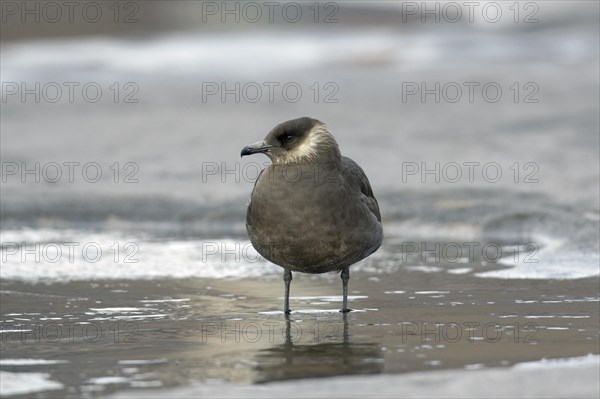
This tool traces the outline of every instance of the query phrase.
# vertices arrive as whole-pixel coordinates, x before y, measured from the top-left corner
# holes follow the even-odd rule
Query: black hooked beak
[[[264,153],[268,151],[268,150],[274,146],[270,145],[267,145],[264,140],[259,142],[255,143],[245,147],[241,150],[241,157],[257,153]]]

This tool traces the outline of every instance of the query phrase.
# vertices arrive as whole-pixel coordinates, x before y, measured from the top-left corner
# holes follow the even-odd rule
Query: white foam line
[[[600,355],[595,355],[591,353],[585,356],[565,358],[548,359],[544,358],[537,361],[525,362],[515,364],[512,368],[521,369],[536,369],[547,368],[579,367],[583,366],[600,364]]]
[[[126,383],[130,381],[130,379],[126,377],[114,376],[107,376],[103,377],[99,377],[91,378],[86,381],[88,383],[101,385],[114,384]]]
[[[130,315],[116,316],[113,318],[118,319],[131,319],[154,318],[167,317],[170,315],[166,314],[152,314],[148,315]]]
[[[152,241],[140,234],[99,233],[82,230],[38,229],[23,229],[19,230],[2,230],[3,240],[15,242],[96,242],[105,254],[109,254],[116,238],[124,242],[137,242],[139,251],[134,256],[139,263],[115,263],[111,256],[104,256],[96,263],[92,264],[83,257],[81,251],[75,251],[74,260],[64,255],[51,267],[44,267],[32,257],[28,257],[24,263],[19,256],[10,256],[0,269],[0,279],[37,283],[43,283],[113,279],[136,280],[142,279],[216,278],[256,278],[281,274],[281,268],[266,261],[252,248],[249,241],[241,241],[230,238],[216,238],[197,240]],[[527,263],[507,264],[507,269],[484,271],[473,274],[478,277],[508,279],[553,279],[564,280],[597,276],[600,272],[598,266],[600,259],[597,253],[581,253],[564,251],[561,243],[547,244],[538,252],[539,263]],[[444,272],[451,274],[461,274],[474,272],[468,268],[449,269],[435,266],[406,266],[407,270],[431,273]],[[198,256],[207,240],[218,243],[221,251],[205,259]],[[398,267],[374,268],[370,261],[357,265],[360,271],[385,273],[397,271]],[[249,246],[244,257],[255,261],[240,260],[223,252],[230,248]],[[384,248],[369,259],[378,259],[382,265],[394,262]],[[567,300],[563,302],[599,301],[594,298]],[[158,303],[162,300],[143,300],[149,303]],[[175,299],[164,299],[163,302],[177,302]]]
[[[45,365],[62,364],[69,362],[65,360],[57,360],[35,359],[31,359],[23,358],[21,359],[0,359],[0,366],[26,366],[41,365]]]
[[[449,269],[448,268],[447,273],[452,274],[465,274],[470,272],[474,269],[470,268],[456,268],[454,269]]]
[[[129,385],[133,388],[153,388],[162,387],[163,385],[162,381],[158,380],[154,380],[150,381],[131,381]]]
[[[527,261],[522,258],[517,260],[512,257],[503,258],[499,260],[499,264],[512,267],[502,269],[475,273],[475,276],[485,278],[512,279],[542,279],[567,280],[592,277],[600,275],[600,268],[597,267],[600,262],[600,255],[592,250],[588,253],[568,249],[569,241],[565,240],[559,240],[546,237],[539,237],[535,240],[544,246],[535,253],[534,261]]]
[[[446,294],[451,293],[448,291],[416,291],[413,293],[421,295],[436,294]]]
[[[286,33],[274,35],[260,32],[248,32],[242,35],[224,33],[180,34],[133,42],[106,38],[39,41],[9,45],[2,51],[6,53],[3,69],[7,69],[6,81],[24,79],[26,75],[42,68],[60,68],[77,71],[86,65],[95,64],[104,66],[100,71],[136,73],[189,73],[218,70],[222,73],[244,73],[251,77],[261,73],[293,69],[305,69],[347,59],[349,54],[356,55],[390,53],[391,60],[409,57],[413,65],[419,62],[431,62],[444,50],[441,41],[419,41],[418,45],[404,38],[391,38],[388,32],[348,32],[344,31],[322,37],[315,35],[297,35]],[[236,68],[242,61],[245,67],[243,72]],[[65,56],[57,58],[50,55],[60,53]],[[272,48],[278,48],[277,56],[272,52]]]
[[[437,266],[427,266],[421,265],[423,266],[406,266],[407,270],[424,272],[425,273],[433,273],[440,272],[444,270],[445,269]]]
[[[113,256],[103,256],[94,264],[84,259],[81,251],[75,251],[74,259],[62,255],[52,267],[44,267],[32,257],[28,257],[25,262],[21,262],[21,256],[9,256],[0,269],[0,279],[25,281],[35,283],[42,282],[47,283],[89,280],[120,279],[172,279],[196,277],[201,278],[254,278],[281,274],[281,268],[264,260],[252,247],[249,241],[241,241],[230,238],[217,238],[198,240],[150,241],[146,238],[134,235],[118,236],[120,241],[138,243],[138,252],[132,257],[139,261],[135,263],[114,262]],[[63,231],[58,229],[45,231],[31,230],[2,230],[3,240],[7,231],[14,242],[96,242],[104,253],[111,254],[115,239],[115,233],[98,234],[85,231]],[[208,241],[218,243],[222,250],[239,247],[246,248],[244,257],[253,261],[241,260],[224,252],[203,259],[197,255],[203,252],[203,246]],[[166,263],[171,267],[165,268]]]
[[[97,313],[109,314],[116,313],[130,313],[141,312],[151,310],[156,310],[158,309],[150,308],[144,308],[124,307],[116,307],[112,308],[91,308],[89,309]]]
[[[173,302],[186,302],[192,300],[188,298],[184,298],[182,299],[170,299],[152,300],[141,300],[138,302],[147,303],[154,303]]]
[[[475,363],[477,364],[468,364],[463,367],[467,370],[476,370],[484,368],[484,364],[480,363]]]
[[[18,373],[4,371],[0,371],[0,396],[4,397],[7,396],[28,394],[42,391],[63,389],[65,387],[59,382],[50,380],[50,374],[44,373],[32,373],[28,372]]]

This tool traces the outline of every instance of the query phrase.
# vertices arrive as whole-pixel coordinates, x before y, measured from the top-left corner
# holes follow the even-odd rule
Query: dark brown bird
[[[253,246],[264,258],[284,268],[285,296],[284,313],[289,314],[289,293],[292,272],[317,273],[340,271],[343,284],[343,301],[342,312],[348,312],[347,297],[350,266],[375,252],[382,244],[383,232],[379,207],[365,173],[354,161],[341,155],[336,141],[324,123],[307,116],[282,123],[273,128],[264,140],[245,147],[241,150],[241,156],[264,152],[273,162],[261,172],[254,186],[246,217],[246,228]]]

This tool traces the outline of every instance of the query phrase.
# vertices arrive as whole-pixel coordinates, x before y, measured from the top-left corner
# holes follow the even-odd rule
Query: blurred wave
[[[239,148],[263,137],[277,122],[307,114],[323,119],[332,129],[344,152],[364,167],[383,210],[386,244],[362,270],[373,270],[373,264],[386,272],[398,266],[402,240],[493,241],[506,246],[534,241],[540,245],[540,264],[523,267],[505,261],[503,270],[473,270],[481,277],[510,278],[579,278],[598,274],[599,231],[598,172],[598,4],[593,2],[540,2],[539,23],[515,24],[509,17],[496,24],[476,18],[473,23],[423,23],[423,9],[406,15],[415,2],[339,2],[339,23],[222,24],[216,20],[200,25],[202,2],[142,2],[145,21],[115,30],[98,23],[85,33],[82,26],[56,28],[57,36],[45,35],[50,27],[39,23],[32,32],[19,36],[16,23],[2,24],[1,83],[90,82],[103,85],[108,102],[25,102],[17,95],[2,103],[0,155],[3,163],[98,162],[107,173],[99,182],[25,182],[18,176],[2,176],[0,240],[33,243],[48,231],[52,240],[90,240],[98,233],[107,244],[111,235],[143,243],[153,261],[143,268],[110,266],[49,268],[28,264],[3,265],[2,276],[11,279],[54,279],[210,275],[221,277],[236,275],[239,266],[197,268],[198,244],[220,240],[245,243],[244,208],[252,188],[252,179],[223,179],[230,168],[243,168],[249,161],[239,162]],[[503,103],[402,101],[402,83],[495,82],[505,88]],[[462,181],[456,184],[415,178],[403,182],[403,161],[417,165],[450,162],[497,162],[509,177],[497,183]],[[206,83],[293,82],[305,88],[302,101],[224,101],[218,96],[206,102],[202,84]],[[110,166],[115,162],[134,162],[139,168],[139,184],[113,183]],[[533,81],[539,88],[539,101],[531,105],[513,101],[509,87]],[[112,83],[134,83],[139,90],[139,102],[128,104],[112,101]],[[513,181],[510,167],[516,163],[534,163],[539,170],[536,185]],[[340,91],[335,103],[315,101],[310,87],[332,81]],[[206,180],[205,165],[216,165],[218,174]],[[264,265],[252,270],[267,275],[277,269]]]

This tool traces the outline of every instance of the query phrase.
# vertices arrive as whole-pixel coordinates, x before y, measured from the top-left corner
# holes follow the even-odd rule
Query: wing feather
[[[362,200],[376,217],[379,222],[381,222],[381,217],[378,203],[373,193],[369,180],[361,167],[350,158],[342,156],[342,163],[341,174],[352,187],[362,194]]]

